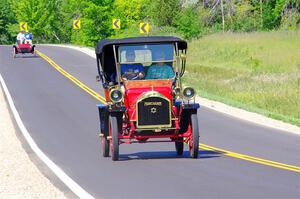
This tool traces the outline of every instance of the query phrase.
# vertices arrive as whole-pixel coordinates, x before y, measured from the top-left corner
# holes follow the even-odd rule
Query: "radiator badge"
[[[162,102],[144,102],[144,106],[154,106],[152,105],[158,106],[162,106]]]
[[[151,113],[155,114],[157,111],[158,110],[154,107],[152,108],[151,109]]]

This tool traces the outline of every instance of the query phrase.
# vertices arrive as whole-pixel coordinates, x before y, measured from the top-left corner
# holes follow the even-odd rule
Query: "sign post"
[[[81,23],[80,19],[76,19],[74,20],[73,21],[73,30],[77,31],[76,32],[76,45],[78,45],[78,32],[81,28]]]
[[[116,36],[118,33],[118,32],[121,28],[121,20],[119,19],[113,19],[112,22],[112,27],[116,32]]]

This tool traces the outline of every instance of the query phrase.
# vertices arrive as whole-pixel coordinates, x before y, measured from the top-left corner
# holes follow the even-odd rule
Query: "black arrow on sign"
[[[23,28],[21,29],[25,29],[24,25],[26,24],[24,22],[21,27]]]
[[[80,21],[78,20],[76,22],[75,20],[75,25],[79,30],[78,22]]]
[[[117,28],[115,29],[119,29],[118,23],[119,21],[119,19],[116,19],[114,23],[114,26]]]
[[[147,32],[145,29],[145,25],[146,27],[147,23],[144,23],[141,28],[141,29],[144,33],[148,33]]]

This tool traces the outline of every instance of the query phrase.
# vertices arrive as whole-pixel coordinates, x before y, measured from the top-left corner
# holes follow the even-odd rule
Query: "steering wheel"
[[[139,80],[144,78],[145,74],[144,72],[127,72],[123,74],[122,77],[124,80]]]

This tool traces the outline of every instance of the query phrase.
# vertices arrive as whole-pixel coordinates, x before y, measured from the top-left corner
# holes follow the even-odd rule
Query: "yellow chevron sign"
[[[26,22],[20,22],[19,27],[20,25],[20,31],[26,31],[28,28],[28,26]]]
[[[73,21],[73,28],[74,30],[78,30],[81,29],[81,21],[78,19],[74,20]]]
[[[149,23],[140,23],[140,33],[143,34],[148,34],[149,32]]]
[[[121,23],[120,19],[113,19],[112,24],[113,29],[120,29],[121,27]]]

